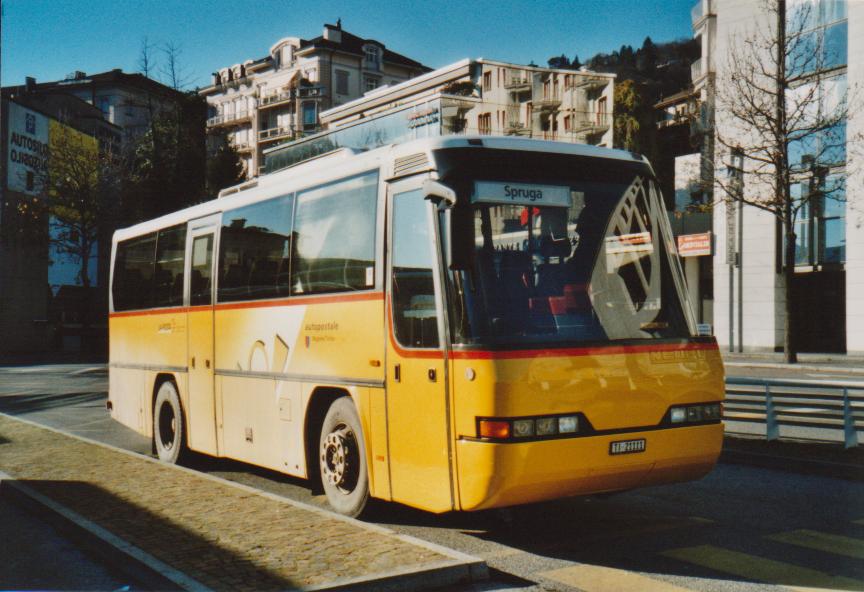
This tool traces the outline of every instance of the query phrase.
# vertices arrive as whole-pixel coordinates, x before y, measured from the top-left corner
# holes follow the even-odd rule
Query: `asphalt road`
[[[721,463],[712,474],[699,482],[644,489],[605,498],[572,499],[500,511],[436,516],[395,504],[376,503],[369,519],[382,525],[486,559],[492,571],[492,581],[473,590],[522,590],[649,591],[657,590],[738,591],[816,588],[864,590],[864,483]],[[112,421],[104,410],[107,386],[105,373],[81,371],[81,367],[58,366],[37,370],[0,369],[0,411],[149,455],[150,442]],[[305,482],[236,462],[199,457],[192,459],[191,467],[297,500],[324,506],[323,497],[309,490]]]

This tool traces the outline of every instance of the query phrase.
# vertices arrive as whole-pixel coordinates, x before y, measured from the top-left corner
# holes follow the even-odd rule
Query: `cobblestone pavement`
[[[406,570],[420,570],[459,563],[460,559],[378,528],[239,487],[186,470],[68,436],[0,415],[0,469],[21,483],[78,514],[206,586],[214,589],[251,590],[300,588]]]

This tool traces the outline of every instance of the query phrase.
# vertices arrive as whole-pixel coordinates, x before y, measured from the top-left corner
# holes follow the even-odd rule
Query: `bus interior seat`
[[[184,274],[182,270],[174,276],[173,286],[172,284],[170,299],[172,304],[182,304],[183,299]]]
[[[223,293],[227,295],[236,295],[246,291],[246,286],[245,281],[248,275],[244,270],[243,266],[239,264],[230,264],[224,275],[220,280],[220,295]]]
[[[495,253],[500,265],[501,292],[504,300],[503,304],[504,313],[512,330],[521,331],[524,327],[529,317],[529,305],[528,301],[531,267],[529,254],[521,251],[499,251]]]
[[[190,294],[193,296],[206,294],[210,287],[210,277],[205,278],[199,269],[192,269],[190,277]]]

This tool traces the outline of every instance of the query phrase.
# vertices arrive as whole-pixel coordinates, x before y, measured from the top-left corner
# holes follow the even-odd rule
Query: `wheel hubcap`
[[[173,409],[170,404],[164,403],[160,406],[159,415],[159,439],[164,450],[169,450],[173,447],[176,431],[176,418],[174,414]]]
[[[326,436],[322,444],[321,457],[322,474],[328,483],[347,495],[354,490],[357,482],[357,472],[359,465],[359,460],[355,438],[353,432],[346,426],[339,426]]]

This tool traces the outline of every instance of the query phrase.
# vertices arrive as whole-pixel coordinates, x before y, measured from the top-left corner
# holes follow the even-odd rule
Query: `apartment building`
[[[614,75],[587,71],[543,68],[482,59],[465,59],[394,87],[367,94],[361,98],[321,113],[322,125],[331,130],[383,112],[427,102],[434,97],[442,99],[441,123],[446,133],[473,133],[499,135],[513,135],[612,147],[612,128]]]
[[[175,108],[182,96],[180,92],[138,73],[126,73],[119,69],[91,74],[76,70],[61,81],[40,82],[29,76],[23,85],[4,87],[4,94],[21,98],[27,101],[56,102],[60,96],[71,95],[97,108],[101,113],[103,119],[121,130],[123,139],[134,137],[147,131],[153,116],[161,110]]]
[[[232,143],[243,159],[248,179],[256,176],[263,161],[263,150],[320,131],[319,115],[323,111],[350,101],[380,87],[393,86],[430,70],[418,62],[388,49],[377,40],[361,38],[342,29],[340,21],[335,25],[325,25],[321,36],[311,39],[287,37],[274,44],[266,56],[226,67],[213,74],[212,84],[198,91],[209,103],[208,136],[213,146],[224,140]]]
[[[723,348],[747,351],[776,351],[783,347],[786,297],[782,278],[784,239],[773,213],[723,200],[723,185],[728,186],[731,175],[740,174],[740,189],[748,197],[773,190],[764,181],[748,171],[749,165],[719,143],[717,137],[738,138],[745,150],[752,138],[736,129],[720,98],[723,89],[718,89],[733,71],[731,57],[741,49],[741,40],[759,31],[771,30],[775,16],[766,12],[763,5],[745,0],[700,0],[692,10],[693,34],[702,41],[702,58],[693,65],[693,82],[702,107],[697,122],[705,136],[701,160],[703,185],[713,186],[713,330]],[[864,131],[864,115],[859,104],[852,106],[845,121],[808,138],[808,142],[791,142],[788,159],[793,172],[790,190],[793,198],[813,198],[796,219],[796,250],[791,321],[799,340],[795,345],[799,351],[835,352],[864,355],[864,167],[860,161]],[[799,72],[787,92],[787,106],[796,104],[796,97],[815,88],[813,107],[829,112],[838,108],[837,100],[850,88],[849,99],[855,101],[853,89],[864,87],[864,3],[846,0],[786,0],[787,28],[811,39],[814,51],[825,52],[816,69]],[[792,20],[806,14],[803,30]],[[788,64],[796,63],[796,56],[790,56]]]
[[[572,70],[559,70],[484,60],[465,59],[394,86],[375,90],[355,100],[322,112],[320,116],[323,132],[265,151],[265,170],[271,172],[317,155],[343,147],[361,149],[430,136],[456,134],[514,135],[611,147],[613,138],[612,113],[614,75]]]

